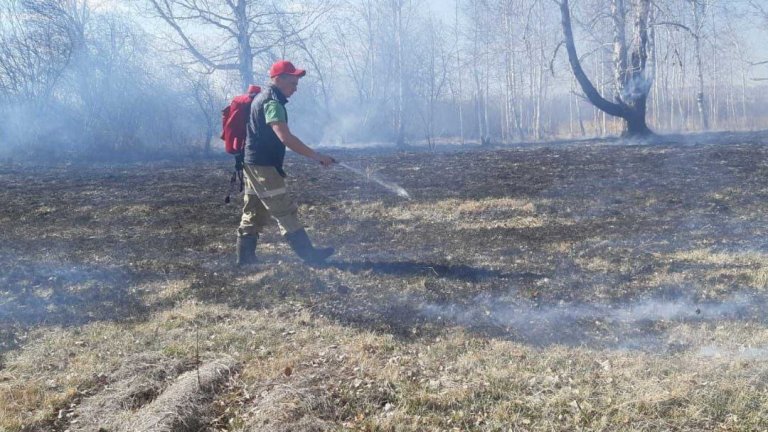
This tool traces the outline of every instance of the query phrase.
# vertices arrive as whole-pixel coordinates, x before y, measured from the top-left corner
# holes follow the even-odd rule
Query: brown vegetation
[[[406,188],[414,200],[406,201],[342,170],[325,171],[292,158],[287,168],[303,217],[318,242],[336,245],[339,252],[327,266],[309,268],[293,257],[273,228],[259,245],[260,263],[246,270],[232,267],[237,206],[224,206],[228,161],[91,166],[62,165],[36,170],[9,164],[0,166],[0,287],[0,430],[75,430],[99,416],[105,427],[115,427],[153,404],[181,377],[226,354],[239,365],[195,416],[209,430],[479,430],[716,430],[747,431],[768,429],[768,334],[764,315],[768,270],[764,241],[768,164],[764,134],[672,138],[657,143],[587,142],[530,148],[431,153],[333,152],[342,160],[366,165]]]

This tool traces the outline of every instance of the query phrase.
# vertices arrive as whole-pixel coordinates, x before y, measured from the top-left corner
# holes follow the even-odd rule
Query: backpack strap
[[[229,189],[226,196],[224,200],[225,204],[228,204],[231,200],[231,196],[236,187],[239,179],[239,191],[241,194],[244,190],[244,175],[243,171],[244,157],[244,150],[235,155],[235,167],[233,172],[230,178],[230,184]]]

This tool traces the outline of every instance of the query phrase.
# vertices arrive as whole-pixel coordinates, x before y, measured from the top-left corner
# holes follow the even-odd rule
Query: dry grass
[[[339,172],[317,174],[310,166],[288,167],[299,176],[301,211],[318,241],[339,245],[339,255],[328,267],[310,268],[298,262],[271,230],[259,245],[261,263],[244,271],[231,268],[232,234],[238,209],[210,204],[220,198],[207,187],[225,176],[209,165],[200,168],[209,174],[180,183],[177,196],[147,195],[170,178],[182,181],[173,167],[121,171],[52,169],[53,182],[62,186],[61,198],[21,200],[19,189],[0,190],[0,199],[20,204],[0,211],[1,329],[0,431],[86,430],[116,425],[155,401],[182,375],[221,355],[233,356],[240,367],[196,418],[209,430],[256,431],[560,431],[593,430],[768,431],[768,328],[763,314],[768,283],[768,263],[761,238],[767,209],[760,197],[768,187],[761,173],[768,154],[762,146],[733,144],[696,148],[615,146],[408,156],[407,161],[383,154],[369,159],[381,176],[401,180],[415,200],[401,201]],[[0,179],[11,185],[24,182],[24,171],[4,166]],[[37,222],[58,222],[39,239],[29,234]],[[482,178],[457,176],[462,172],[486,172]]]
[[[194,356],[195,328],[199,328],[205,358],[224,351],[235,354],[243,364],[243,371],[220,398],[220,410],[232,430],[322,430],[338,427],[351,430],[502,430],[513,425],[522,430],[636,430],[761,430],[767,427],[768,399],[765,394],[768,369],[763,359],[740,355],[746,345],[768,348],[768,332],[741,325],[722,325],[712,331],[707,326],[683,326],[672,333],[692,341],[702,337],[710,339],[708,348],[667,356],[628,351],[582,349],[554,346],[541,351],[516,342],[481,338],[457,328],[438,338],[405,342],[386,335],[354,331],[314,317],[306,310],[283,308],[261,312],[234,310],[224,307],[188,303],[137,326],[95,324],[40,337],[34,345],[48,352],[47,371],[32,366],[40,360],[37,351],[24,349],[8,360],[3,376],[3,426],[10,431],[45,418],[88,395],[94,372],[108,376],[119,367],[108,359],[116,354],[121,359],[148,352],[189,361]],[[71,340],[82,341],[83,349],[73,349]],[[26,382],[25,391],[8,384]],[[49,382],[29,385],[44,378]],[[26,398],[34,387],[36,395]]]

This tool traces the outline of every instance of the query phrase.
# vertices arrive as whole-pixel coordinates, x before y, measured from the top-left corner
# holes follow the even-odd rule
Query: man
[[[295,68],[291,62],[280,60],[273,64],[269,71],[270,83],[252,102],[248,124],[244,171],[246,179],[245,203],[237,237],[237,264],[242,265],[256,262],[255,250],[259,235],[272,217],[278,222],[281,233],[298,256],[308,263],[320,263],[334,253],[334,248],[315,248],[297,217],[297,207],[286,190],[283,163],[286,147],[301,155],[316,161],[328,169],[335,161],[332,157],[315,152],[290,132],[285,105],[297,89],[299,79],[306,74],[305,70]]]

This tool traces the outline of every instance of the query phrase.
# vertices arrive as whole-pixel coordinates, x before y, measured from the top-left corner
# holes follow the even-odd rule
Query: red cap
[[[273,78],[277,76],[282,74],[286,74],[295,76],[302,77],[306,74],[306,71],[302,69],[297,69],[291,62],[284,60],[279,60],[272,65],[269,71],[270,78]]]
[[[260,92],[261,90],[261,88],[259,86],[251,84],[248,88],[247,91],[248,94],[255,94]]]

